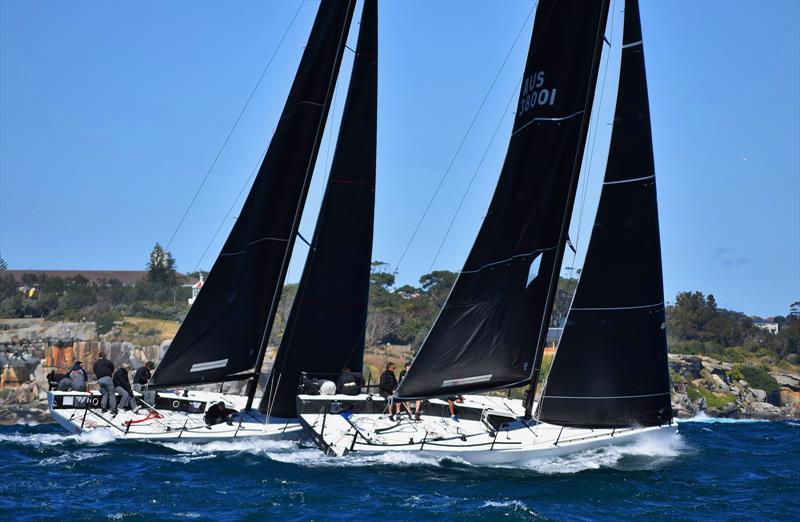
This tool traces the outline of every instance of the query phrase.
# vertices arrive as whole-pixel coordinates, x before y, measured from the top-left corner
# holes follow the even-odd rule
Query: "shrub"
[[[767,400],[773,404],[777,404],[779,400],[779,385],[775,379],[769,374],[765,368],[753,366],[736,365],[730,375],[733,376],[734,372],[738,371],[737,375],[739,375],[749,384],[751,388],[755,388],[763,390],[767,393]]]
[[[105,312],[97,315],[95,322],[95,329],[98,336],[102,335],[110,331],[114,324],[114,314],[110,312]]]

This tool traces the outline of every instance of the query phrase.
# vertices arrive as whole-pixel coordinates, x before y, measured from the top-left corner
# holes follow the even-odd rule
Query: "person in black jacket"
[[[137,391],[141,391],[143,386],[145,386],[149,381],[152,375],[151,371],[155,368],[155,364],[151,361],[147,361],[144,365],[137,369],[134,375],[133,380],[133,389]]]
[[[207,425],[210,426],[224,422],[231,426],[234,416],[238,413],[237,410],[233,409],[227,407],[224,402],[219,402],[209,407],[204,416],[204,419]]]
[[[98,360],[93,364],[93,373],[95,374],[100,391],[102,396],[101,401],[101,408],[102,412],[107,412],[110,405],[112,415],[117,415],[117,406],[112,375],[114,372],[114,366],[112,362],[107,359],[104,352],[100,352]]]
[[[118,370],[113,374],[113,383],[115,387],[115,392],[120,394],[120,406],[124,409],[132,410],[136,408],[136,400],[133,393],[129,379],[128,373],[130,369],[130,365],[124,362]]]
[[[385,371],[381,374],[379,382],[379,393],[387,402],[390,420],[394,421],[394,414],[400,412],[400,403],[394,404],[392,402],[392,395],[398,386],[398,382],[394,373],[395,367],[394,363],[390,362],[387,362]]]
[[[364,383],[362,375],[356,372],[352,372],[349,367],[345,367],[336,382],[337,393],[348,395],[358,395]]]

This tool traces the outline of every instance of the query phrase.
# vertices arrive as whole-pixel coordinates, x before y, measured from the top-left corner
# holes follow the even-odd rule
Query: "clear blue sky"
[[[0,4],[0,253],[12,268],[65,269],[143,269],[154,242],[167,242],[300,3],[296,2],[47,2],[3,0]],[[721,306],[764,316],[786,313],[790,303],[800,299],[800,1],[643,1],[641,7],[652,114],[661,217],[666,294],[670,300],[682,289],[713,293]],[[380,3],[378,180],[374,258],[395,265],[532,6],[530,1],[484,2],[385,2]],[[317,6],[306,1],[233,135],[170,248],[182,271],[210,267],[243,200],[239,198],[230,217],[223,221],[268,142],[284,102]],[[428,268],[498,122],[500,129],[433,268],[459,270],[491,197],[508,141],[512,115],[504,110],[521,74],[530,34],[530,20],[502,71],[399,270],[398,282],[413,284]],[[579,266],[591,226],[604,164],[616,86],[623,3],[615,0],[602,102],[598,109],[585,198],[582,185],[571,234],[580,254],[565,264]],[[310,236],[331,146],[326,136],[301,231]],[[299,242],[289,280],[298,279],[306,247]],[[338,93],[332,121],[336,129],[344,95]],[[221,222],[223,226],[204,259],[200,258]],[[346,81],[352,57],[345,57],[342,79]]]

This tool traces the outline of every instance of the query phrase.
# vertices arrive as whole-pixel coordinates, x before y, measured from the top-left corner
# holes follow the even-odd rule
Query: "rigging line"
[[[294,14],[262,72],[239,113],[206,173],[167,243],[165,250],[168,250],[171,244],[182,225],[220,157],[253,97],[274,60],[306,0],[302,0]]]
[[[196,272],[225,223],[233,211],[242,195],[252,180],[267,151],[266,147],[259,157],[258,160],[251,170],[249,175],[232,204],[223,218],[215,232],[201,255],[193,271]]]
[[[415,228],[404,248],[399,259],[395,265],[395,272],[397,272],[409,248],[416,236],[424,220],[428,214],[453,165],[476,121],[483,108],[511,54],[529,21],[531,16],[536,10],[537,3],[532,7],[523,23],[497,72],[482,100],[466,131],[459,144],[426,207]]]
[[[447,229],[441,241],[429,268],[428,273],[432,272],[434,266],[458,215],[467,196],[476,178],[478,173],[482,166],[507,114],[512,101],[514,100],[522,81],[521,77],[513,91],[500,118],[477,166],[474,171],[472,176],[451,219]]]
[[[581,231],[583,215],[585,208],[586,197],[597,138],[597,130],[599,125],[601,104],[603,100],[607,77],[608,66],[611,60],[611,53],[609,52],[606,59],[601,85],[601,89],[597,106],[597,112],[594,131],[592,135],[592,143],[589,152],[588,162],[584,177],[580,203],[576,239],[574,243],[573,253],[571,266],[574,269],[578,249],[580,245]],[[609,34],[609,38],[604,37],[605,41],[613,40],[614,21],[615,17],[613,7],[611,10]],[[570,277],[573,272],[570,271]],[[609,42],[609,49],[611,47]]]

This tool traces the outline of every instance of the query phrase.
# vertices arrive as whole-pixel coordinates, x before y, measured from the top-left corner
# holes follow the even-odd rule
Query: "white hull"
[[[446,402],[434,400],[418,421],[406,415],[399,421],[391,421],[387,415],[365,406],[369,400],[377,407],[381,402],[363,395],[355,397],[298,396],[300,422],[318,446],[329,455],[342,456],[352,452],[422,452],[436,456],[453,456],[475,464],[502,464],[563,455],[613,445],[628,444],[644,438],[671,436],[678,429],[675,425],[638,428],[610,429],[590,429],[565,427],[521,419],[521,401],[509,401],[508,405],[501,403],[485,404],[485,399],[499,400],[491,397],[467,396],[465,402],[457,406],[459,421],[447,417]],[[353,413],[331,413],[343,406],[350,408]]]
[[[156,409],[140,408],[137,412],[120,410],[114,417],[110,412],[103,413],[99,406],[100,392],[65,392],[53,391],[48,393],[48,404],[51,415],[56,422],[71,433],[82,433],[95,430],[103,430],[119,439],[159,441],[176,441],[205,442],[246,438],[301,438],[302,428],[296,419],[267,417],[254,410],[243,412],[247,397],[219,393],[190,391],[187,395],[171,393],[160,393]],[[240,412],[233,416],[230,423],[224,422],[208,426],[203,413],[209,406],[223,401],[227,406]]]

